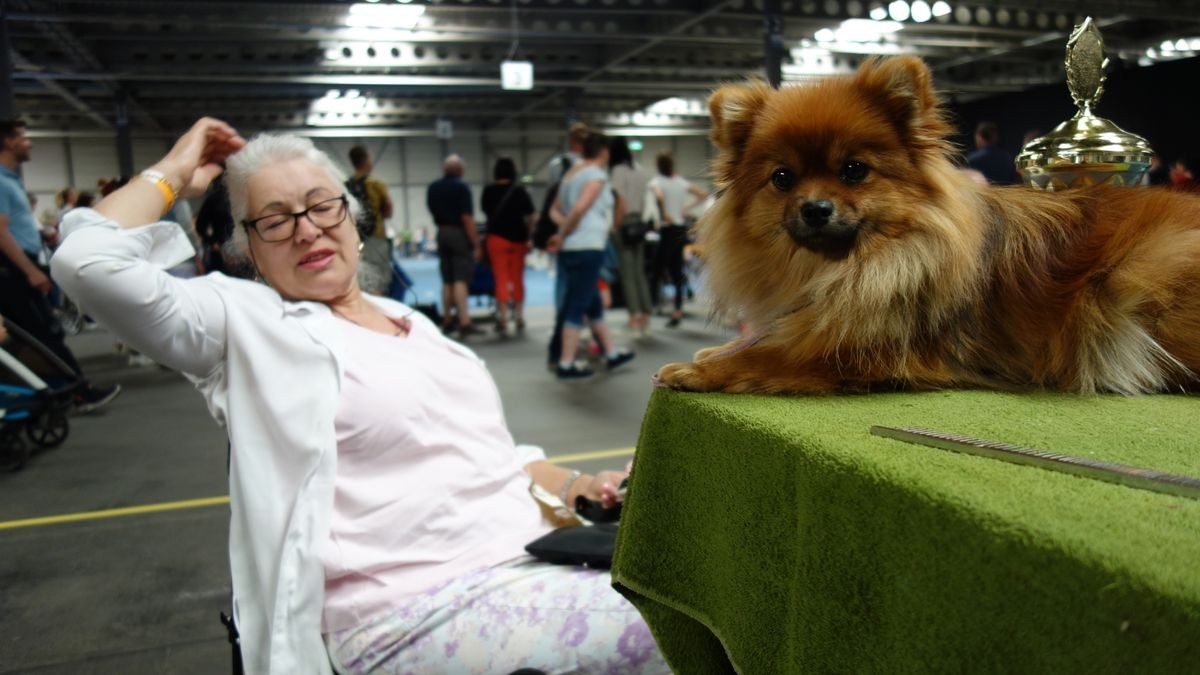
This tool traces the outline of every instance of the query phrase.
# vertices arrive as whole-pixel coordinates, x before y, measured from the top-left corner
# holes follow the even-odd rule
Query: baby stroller
[[[15,471],[25,463],[34,448],[47,449],[60,446],[70,433],[68,415],[73,405],[74,394],[83,384],[82,378],[43,345],[12,322],[5,322],[9,337],[0,350],[0,470]]]
[[[441,318],[438,308],[435,304],[427,303],[421,303],[419,296],[415,289],[413,280],[404,270],[397,255],[393,253],[391,261],[391,281],[387,293],[387,297],[408,305],[425,315],[436,324],[440,324]]]

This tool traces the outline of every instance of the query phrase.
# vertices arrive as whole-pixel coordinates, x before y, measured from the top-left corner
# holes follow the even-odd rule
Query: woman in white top
[[[509,672],[521,667],[598,673],[601,664],[620,662],[622,672],[667,672],[637,612],[613,591],[607,574],[539,563],[524,555],[523,545],[553,528],[528,492],[531,482],[570,503],[581,494],[612,505],[622,473],[580,474],[548,464],[539,448],[513,444],[495,386],[481,361],[464,347],[444,338],[430,320],[399,303],[363,294],[357,280],[361,243],[353,223],[359,206],[343,192],[344,175],[307,138],[263,135],[248,144],[223,122],[203,118],[158,163],[93,209],[78,209],[66,217],[64,242],[52,262],[54,278],[92,314],[156,361],[184,372],[206,398],[210,410],[231,436],[231,569],[246,672],[287,674],[343,672]],[[162,271],[192,251],[176,224],[157,222],[175,199],[201,194],[227,158],[236,247],[250,256],[262,284],[214,274],[185,281]],[[558,597],[575,598],[568,612]]]
[[[675,172],[673,157],[664,153],[657,157],[658,176],[653,177],[650,183],[658,200],[662,217],[661,238],[654,262],[652,278],[652,292],[656,300],[660,295],[664,270],[668,273],[675,288],[674,309],[666,326],[673,328],[678,326],[683,316],[682,305],[686,288],[686,280],[683,263],[683,253],[687,243],[688,231],[685,214],[692,208],[704,202],[708,195],[704,190],[696,187]]]
[[[585,379],[595,374],[591,369],[576,362],[581,333],[585,319],[604,353],[607,368],[611,370],[632,360],[634,354],[627,350],[616,349],[603,318],[603,309],[598,283],[613,220],[614,197],[606,170],[609,158],[607,136],[595,132],[589,134],[583,144],[582,161],[576,163],[563,178],[550,214],[560,229],[547,245],[550,250],[559,250],[559,271],[566,284],[565,296],[559,309],[562,319],[560,362],[555,371],[559,379]]]

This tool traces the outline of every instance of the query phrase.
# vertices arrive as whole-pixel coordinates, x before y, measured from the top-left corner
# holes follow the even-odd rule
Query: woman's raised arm
[[[52,276],[77,303],[122,339],[163,365],[200,377],[210,374],[223,358],[225,347],[225,307],[213,279],[182,280],[171,276],[162,268],[177,263],[194,253],[177,225],[146,225],[157,222],[170,204],[166,187],[182,198],[200,194],[221,171],[220,162],[245,144],[225,123],[205,118],[196,123],[154,167],[172,185],[163,187],[150,178],[140,177],[104,199],[96,209],[78,209],[67,215],[64,240],[51,261]]]
[[[162,174],[174,196],[168,198],[166,192],[152,180],[142,175],[102,200],[94,210],[125,229],[158,221],[170,208],[175,200],[203,195],[209,185],[223,170],[221,163],[229,156],[244,147],[245,141],[234,129],[222,121],[211,118],[201,118],[175,144],[165,157],[149,170]]]

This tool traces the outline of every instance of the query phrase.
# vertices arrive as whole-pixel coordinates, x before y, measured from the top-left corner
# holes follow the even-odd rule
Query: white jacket
[[[344,346],[329,308],[318,302],[289,302],[265,285],[215,274],[186,281],[162,271],[193,255],[193,249],[176,224],[163,222],[124,230],[91,209],[76,209],[64,218],[63,241],[51,263],[53,278],[90,314],[155,361],[185,373],[205,397],[212,415],[227,429],[231,443],[230,488],[231,502],[230,555],[235,617],[240,632],[245,669],[248,674],[333,673],[320,631],[324,597],[324,571],[320,554],[328,538],[336,471],[335,415],[338,408]],[[367,296],[390,316],[408,315],[410,310],[398,302]],[[519,446],[526,461],[545,458],[539,447]],[[410,317],[436,334],[435,325],[418,312]],[[454,350],[477,360],[471,351],[447,339]]]

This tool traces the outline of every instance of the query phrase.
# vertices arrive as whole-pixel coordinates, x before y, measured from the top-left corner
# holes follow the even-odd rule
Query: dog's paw
[[[654,381],[657,386],[686,391],[704,391],[705,380],[700,369],[695,363],[682,362],[669,364],[662,367],[654,377]]]
[[[719,355],[729,350],[727,345],[720,345],[701,349],[694,354],[693,359],[695,362],[703,361],[711,357]]]

